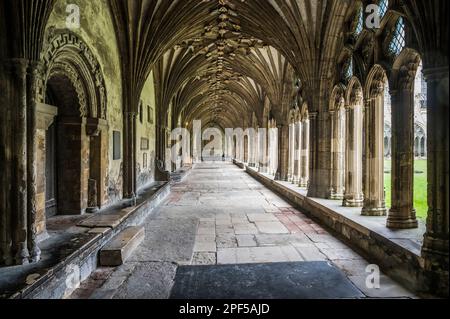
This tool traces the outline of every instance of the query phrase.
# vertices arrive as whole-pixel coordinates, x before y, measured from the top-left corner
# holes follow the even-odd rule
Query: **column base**
[[[288,178],[286,177],[281,176],[278,172],[276,175],[275,173],[275,180],[278,181],[287,182],[288,180]]]
[[[441,265],[444,264],[448,271],[449,259],[449,238],[443,239],[439,238],[435,238],[427,233],[424,238],[424,242],[422,252],[422,256],[427,259],[432,260],[439,260]]]
[[[27,265],[30,263],[29,259],[30,257],[27,248],[21,248],[17,253],[15,256],[14,261],[16,265]]]
[[[36,263],[40,261],[41,257],[41,250],[36,246],[30,253],[30,257],[29,261],[32,263]]]
[[[307,189],[309,185],[308,186],[308,182],[300,181],[299,183],[299,187],[305,189]]]
[[[377,207],[373,208],[363,208],[362,211],[361,215],[363,216],[374,217],[380,217],[387,216],[387,209],[384,207]]]
[[[343,207],[354,207],[352,208],[363,207],[364,205],[364,201],[363,199],[345,198],[345,196],[344,195],[343,203]]]
[[[389,216],[387,222],[387,227],[393,229],[413,229],[418,228],[419,224],[417,219],[415,210],[414,210],[409,214],[410,218],[405,218],[405,214],[399,215],[401,214],[397,211],[392,209],[389,212]]]
[[[329,195],[329,199],[334,200],[343,200],[344,198],[344,194],[342,193],[337,193],[333,192]]]
[[[425,235],[425,239],[422,254],[425,261],[424,268],[424,272],[426,283],[426,292],[439,296],[448,298],[449,294],[449,243],[448,239],[438,239]]]
[[[86,210],[86,214],[95,214],[99,212],[100,210],[100,208],[98,207],[88,207]]]
[[[0,264],[9,267],[7,266],[12,266],[14,264],[14,260],[13,259],[10,251],[4,251],[2,256],[3,258],[0,262]]]

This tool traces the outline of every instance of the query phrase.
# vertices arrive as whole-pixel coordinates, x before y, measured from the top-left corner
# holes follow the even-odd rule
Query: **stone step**
[[[145,238],[145,229],[142,227],[129,227],[124,230],[100,251],[100,265],[106,267],[116,267],[120,266],[126,262],[126,261],[132,254],[138,246],[142,243]]]

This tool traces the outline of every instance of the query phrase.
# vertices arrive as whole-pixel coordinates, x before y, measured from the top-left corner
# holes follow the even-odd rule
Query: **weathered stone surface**
[[[255,224],[260,232],[264,234],[289,234],[289,233],[288,229],[279,222],[278,221],[276,222],[255,222]]]
[[[130,227],[123,231],[100,251],[100,264],[103,266],[108,266],[113,267],[122,265],[145,239],[145,231],[143,227]]]
[[[121,215],[117,214],[114,214],[110,215],[100,215],[94,216],[78,224],[78,226],[82,227],[93,228],[116,228],[121,222],[123,218]]]
[[[113,299],[168,299],[173,285],[173,280],[174,280],[177,266],[172,263],[162,262],[153,263],[145,262],[139,264],[131,276],[127,280],[118,290]]]

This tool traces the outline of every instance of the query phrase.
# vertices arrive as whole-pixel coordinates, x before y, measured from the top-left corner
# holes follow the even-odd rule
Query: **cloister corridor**
[[[183,182],[172,186],[172,193],[145,222],[146,236],[145,241],[125,264],[117,268],[99,268],[69,298],[118,299],[165,299],[170,297],[174,286],[179,284],[175,277],[179,267],[190,266],[210,273],[230,264],[235,272],[247,270],[239,268],[253,264],[259,267],[250,274],[246,273],[246,291],[236,291],[240,286],[226,269],[209,284],[209,291],[203,291],[214,298],[214,289],[223,298],[244,297],[254,297],[255,290],[261,293],[255,297],[311,298],[339,298],[343,297],[362,298],[414,298],[413,294],[385,275],[381,275],[381,289],[367,289],[366,282],[368,261],[345,243],[233,164],[226,161],[196,164]],[[183,297],[201,297],[199,290],[206,289],[201,282],[188,280],[186,289],[195,295],[184,295]],[[285,280],[272,280],[264,273],[277,265],[284,267]],[[304,269],[305,281],[288,282],[295,269]],[[337,268],[332,277],[327,276],[328,268]],[[294,285],[287,290],[279,285]],[[281,290],[283,295],[273,295]],[[347,295],[349,288],[352,293]],[[339,290],[342,285],[345,289]]]

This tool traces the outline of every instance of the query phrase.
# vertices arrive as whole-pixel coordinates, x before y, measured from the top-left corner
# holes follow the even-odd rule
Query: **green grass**
[[[418,218],[422,219],[426,219],[428,210],[427,197],[427,160],[416,160],[414,168],[415,172],[414,181],[414,204],[417,214]],[[391,207],[391,174],[386,172],[385,177],[386,203],[387,207]],[[390,173],[391,169],[391,161],[386,160],[385,163],[385,171]]]

